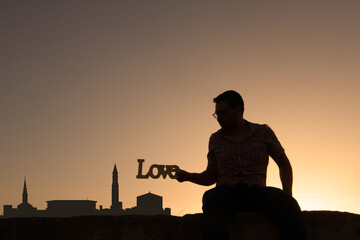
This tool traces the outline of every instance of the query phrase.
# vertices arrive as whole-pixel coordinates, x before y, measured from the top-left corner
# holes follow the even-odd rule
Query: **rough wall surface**
[[[42,239],[91,240],[116,240],[114,239],[129,240],[152,239],[160,240],[164,239],[185,240],[201,239],[201,228],[202,214],[194,214],[181,217],[157,215],[149,216],[134,215],[122,216],[88,216],[64,218],[18,218],[0,219],[0,240]],[[318,211],[304,211],[303,214],[304,221],[308,232],[309,240],[360,240],[360,215],[342,212]],[[274,225],[258,213],[241,213],[236,216],[236,220],[229,225],[229,230],[231,239],[253,240],[257,239],[266,240],[274,240],[278,239],[277,230]]]

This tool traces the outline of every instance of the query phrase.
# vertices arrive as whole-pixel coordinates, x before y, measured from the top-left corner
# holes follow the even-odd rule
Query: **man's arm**
[[[279,168],[280,178],[282,183],[283,191],[292,196],[292,192],[293,176],[292,168],[290,162],[285,153],[282,154],[277,156],[273,158]]]
[[[196,184],[207,186],[209,186],[215,183],[216,183],[217,176],[216,165],[216,161],[214,151],[214,140],[213,135],[211,135],[209,141],[209,150],[207,156],[208,162],[206,170],[201,173],[190,173],[186,171],[179,169],[176,173],[176,178],[179,182],[188,181],[189,181]]]
[[[207,169],[201,173],[190,173],[180,169],[176,174],[177,178],[178,181],[181,182],[185,181],[189,181],[193,183],[205,186],[209,186],[215,183],[216,181],[216,177],[215,172],[208,169]]]
[[[265,133],[267,130],[267,136],[268,148],[269,154],[274,161],[275,161],[279,168],[280,176],[281,181],[284,192],[292,196],[292,189],[293,177],[292,168],[290,164],[289,160],[286,155],[284,149],[281,145],[274,132],[268,125],[265,125],[265,129],[264,127]]]

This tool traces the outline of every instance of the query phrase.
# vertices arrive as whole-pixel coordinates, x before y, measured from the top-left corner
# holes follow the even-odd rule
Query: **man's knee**
[[[279,189],[281,192],[281,201],[284,206],[285,207],[290,210],[297,211],[301,211],[300,207],[296,199],[292,196]]]
[[[216,187],[206,191],[203,195],[202,201],[203,203],[203,212],[205,212],[210,209],[220,209],[225,208],[225,205],[230,193],[228,188],[224,187]]]
[[[290,195],[281,190],[282,189],[271,187],[266,187],[265,199],[269,204],[269,205],[281,207],[279,208],[284,209],[295,211],[301,211],[300,207],[296,199]]]
[[[203,211],[204,211],[209,207],[214,205],[218,200],[219,196],[218,196],[219,194],[216,188],[216,187],[206,191],[203,195],[202,199],[203,207]]]
[[[289,195],[288,194],[286,198],[287,204],[287,206],[294,211],[301,212],[301,209],[296,199],[293,197]]]

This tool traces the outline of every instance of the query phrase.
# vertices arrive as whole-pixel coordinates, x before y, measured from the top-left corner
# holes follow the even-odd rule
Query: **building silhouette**
[[[4,216],[15,217],[21,216],[22,217],[28,217],[35,216],[37,213],[37,208],[33,207],[28,201],[28,195],[27,191],[26,178],[24,178],[24,183],[22,197],[22,201],[18,206],[17,204],[17,208],[13,208],[12,205],[4,205]]]
[[[119,213],[123,210],[122,207],[122,202],[119,202],[119,191],[118,176],[118,172],[115,164],[114,166],[112,180],[112,202],[111,209],[113,213]]]
[[[131,208],[123,209],[123,204],[119,200],[119,194],[118,171],[115,163],[112,174],[111,197],[111,204],[110,208],[104,208],[101,204],[99,209],[96,209],[96,205],[97,201],[89,200],[54,200],[46,201],[48,207],[44,210],[39,210],[31,205],[28,201],[28,194],[26,182],[26,178],[24,178],[24,183],[22,197],[22,202],[15,208],[10,205],[4,205],[4,213],[3,217],[65,217],[91,215],[129,215],[133,214],[144,215],[155,215],[159,214],[164,215],[171,215],[171,209],[167,208],[163,209],[163,197],[150,192],[137,197],[137,206]]]
[[[96,208],[96,202],[98,201],[86,200],[50,200],[52,201],[47,201],[47,203],[46,216],[51,217],[67,217],[74,216],[93,215],[97,215],[98,211]]]
[[[163,199],[161,196],[154,194],[149,191],[149,193],[142,195],[137,197],[137,206],[132,208],[129,208],[125,210],[126,214],[132,214],[151,215],[161,214],[164,215],[171,215],[171,210],[172,209],[168,208],[163,209]]]

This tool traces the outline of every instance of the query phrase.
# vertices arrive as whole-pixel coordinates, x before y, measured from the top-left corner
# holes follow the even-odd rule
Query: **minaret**
[[[115,163],[113,171],[112,192],[112,203],[111,207],[112,209],[117,208],[119,201],[119,193],[118,176],[118,172]]]
[[[28,203],[28,196],[26,182],[26,177],[24,177],[24,184],[22,198],[23,198],[22,203]]]

